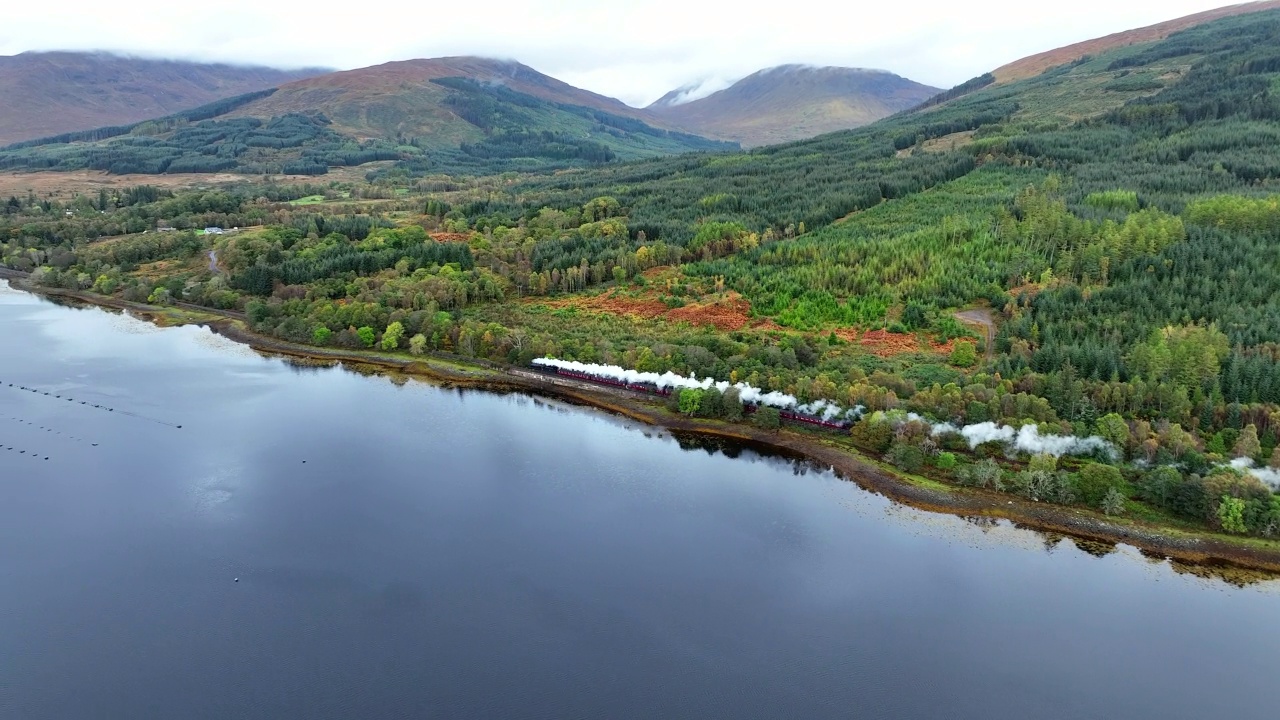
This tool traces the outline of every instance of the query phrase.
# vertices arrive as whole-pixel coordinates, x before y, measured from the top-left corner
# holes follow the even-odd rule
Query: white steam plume
[[[1016,450],[1030,454],[1046,454],[1058,457],[1065,455],[1089,455],[1099,451],[1114,456],[1115,450],[1106,440],[1096,436],[1084,437],[1053,435],[1041,435],[1036,425],[1025,425],[1019,429],[988,422],[963,427],[959,433],[969,442],[971,449],[988,441],[996,440],[1012,446]]]
[[[1275,490],[1280,490],[1280,472],[1274,469],[1256,466],[1252,459],[1246,457],[1233,460],[1229,463],[1230,467],[1255,477]]]
[[[532,360],[534,365],[578,372],[628,383],[649,383],[661,389],[716,389],[722,393],[731,386],[737,389],[744,403],[762,405],[809,414],[828,420],[839,418],[857,419],[865,411],[861,406],[847,410],[836,404],[825,400],[818,400],[808,404],[802,404],[792,395],[775,391],[767,392],[743,382],[733,384],[708,378],[685,377],[669,371],[662,374],[625,369],[618,366],[576,362],[545,358]]]
[[[685,377],[672,372],[659,373],[630,370],[615,366],[543,358],[532,361],[535,365],[578,372],[628,383],[648,383],[662,389],[716,389],[723,392],[731,386],[737,388],[744,403],[765,405],[821,417],[825,420],[861,418],[866,410],[861,406],[847,410],[836,404],[822,399],[803,405],[792,395],[775,391],[767,392],[745,383],[733,384],[708,378]],[[1116,458],[1116,449],[1099,436],[1081,438],[1073,436],[1042,435],[1036,426],[1028,425],[1019,429],[990,422],[958,427],[950,423],[931,423],[915,413],[894,413],[893,422],[920,421],[932,425],[932,435],[959,434],[974,448],[986,442],[998,441],[1019,452],[1030,454],[1046,454],[1058,457],[1065,455],[1090,455],[1099,451]]]
[[[1045,454],[1054,456],[1075,455],[1087,456],[1097,452],[1102,452],[1113,458],[1118,456],[1116,449],[1104,439],[1094,436],[1084,438],[1047,434],[1043,436],[1035,425],[1027,425],[1019,428],[988,422],[959,427],[951,423],[933,423],[914,413],[906,413],[904,421],[919,421],[929,423],[932,427],[931,434],[935,437],[950,434],[960,435],[967,441],[971,450],[986,442],[999,442],[1016,451],[1028,454]]]

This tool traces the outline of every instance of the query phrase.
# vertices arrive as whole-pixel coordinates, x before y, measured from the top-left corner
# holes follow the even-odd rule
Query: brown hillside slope
[[[137,122],[204,105],[216,100],[273,87],[290,81],[324,72],[320,70],[284,71],[268,68],[131,58],[102,53],[52,52],[0,56],[0,146],[63,133]]]
[[[1114,48],[1160,40],[1176,32],[1221,18],[1280,8],[1280,0],[1267,0],[1224,7],[1160,23],[1146,27],[1117,33],[1030,56],[1006,65],[994,71],[998,84],[1035,76],[1051,68],[1069,63],[1088,55],[1094,55]]]
[[[671,92],[647,108],[648,112],[686,131],[705,136],[736,141],[747,147],[801,140],[830,132],[860,127],[916,105],[934,95],[938,90],[884,71],[850,68],[785,65],[760,71],[737,82],[728,88],[693,101],[680,102],[681,90]]]
[[[466,56],[391,62],[361,69],[331,73],[286,84],[273,95],[245,106],[232,115],[268,117],[294,112],[322,112],[338,126],[358,136],[389,137],[401,133],[409,135],[425,132],[449,135],[454,143],[478,138],[475,128],[459,121],[442,101],[447,91],[430,80],[443,78],[462,77],[485,83],[498,84],[547,101],[587,107],[656,124],[650,116],[617,100],[574,87],[517,62]]]

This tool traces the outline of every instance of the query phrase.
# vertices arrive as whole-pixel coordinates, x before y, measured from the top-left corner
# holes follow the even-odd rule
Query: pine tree
[[[1101,503],[1101,508],[1106,515],[1113,516],[1124,514],[1125,509],[1125,497],[1117,488],[1113,487],[1108,490]]]

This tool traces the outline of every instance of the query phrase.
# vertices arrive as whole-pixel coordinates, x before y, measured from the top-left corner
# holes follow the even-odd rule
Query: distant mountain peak
[[[919,104],[939,91],[884,70],[798,64],[786,64],[763,69],[731,83],[703,80],[671,91],[648,107],[648,111],[687,131],[739,142],[747,146],[787,142],[830,132],[862,126]]]
[[[702,98],[712,93],[727,87],[729,83],[718,79],[706,78],[700,80],[687,83],[667,93],[649,105],[646,110],[660,110],[664,108],[676,107]]]
[[[793,63],[779,65],[763,69],[752,75],[761,76],[777,73],[800,73],[809,72],[813,73],[826,72],[845,74],[893,74],[886,70],[841,66]]]
[[[575,87],[512,59],[475,56],[451,56],[393,61],[369,67],[331,73],[282,85],[278,94],[250,108],[266,116],[279,115],[313,106],[333,108],[329,116],[352,129],[372,129],[370,124],[395,117],[396,128],[383,122],[374,134],[393,134],[399,130],[414,134],[437,123],[431,116],[441,109],[422,95],[440,92],[431,82],[447,78],[464,78],[481,84],[505,87],[549,102],[585,107],[664,126],[664,122],[618,100]],[[386,107],[390,104],[400,108],[391,113],[370,112],[369,108]]]
[[[670,108],[700,100],[713,94],[727,89],[736,84],[786,75],[820,75],[893,74],[886,70],[797,63],[788,63],[761,69],[747,76],[728,79],[721,77],[707,77],[687,83],[667,93],[649,105],[647,109],[660,111],[664,108]]]

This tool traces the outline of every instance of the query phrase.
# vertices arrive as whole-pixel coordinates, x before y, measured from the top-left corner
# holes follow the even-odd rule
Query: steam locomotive
[[[532,369],[547,374],[554,374],[579,380],[665,397],[669,397],[672,393],[671,389],[661,388],[650,383],[629,383],[612,378],[601,377],[582,372],[545,366],[535,365]]]
[[[630,383],[613,378],[602,377],[583,372],[540,365],[536,365],[531,369],[546,374],[552,374],[602,385],[663,397],[672,396],[672,389],[659,387],[650,383]],[[779,415],[783,420],[836,431],[848,431],[853,425],[852,421],[842,418],[826,419],[820,416],[793,410],[780,410]],[[756,412],[760,406],[754,403],[744,403],[744,412],[748,414]]]

